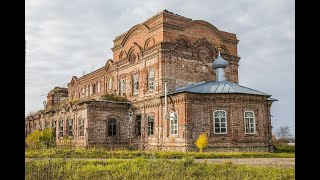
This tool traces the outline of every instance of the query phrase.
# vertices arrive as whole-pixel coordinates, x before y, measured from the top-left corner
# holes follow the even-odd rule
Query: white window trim
[[[133,95],[139,95],[139,74],[135,74],[134,76],[133,74]],[[136,85],[137,83],[137,87]]]
[[[148,90],[149,92],[153,92],[155,89],[155,72],[153,69],[149,71],[148,74]],[[153,82],[152,80],[153,84],[153,88],[151,90],[150,86],[151,82],[150,84],[151,80],[150,82],[150,73],[153,72]]]
[[[178,116],[178,112],[171,112],[170,115],[170,135],[178,135],[179,133],[179,123]],[[175,134],[172,133],[172,128],[171,130],[172,124],[173,119],[172,121],[172,115],[176,114],[177,118],[177,123],[175,124],[174,125],[177,131],[177,133]]]
[[[226,129],[228,129],[227,122],[227,112],[224,110],[215,110],[213,113],[213,126],[214,134],[227,134],[228,130]],[[225,113],[225,120],[226,132],[225,133],[221,133],[220,131],[220,133],[216,133],[215,130],[215,112],[217,111],[224,111]],[[220,128],[221,130],[221,119],[219,120]]]
[[[86,90],[85,97],[88,97],[89,95],[89,89],[87,85]]]
[[[154,114],[149,114],[147,117],[147,124],[148,122],[147,129],[147,136],[154,136],[155,134],[155,118]],[[149,126],[149,125],[149,116],[152,116],[153,118],[153,122],[152,120],[153,126],[152,128]],[[152,135],[151,133],[149,135],[149,131],[150,129],[150,133],[151,131],[152,130]]]
[[[256,126],[255,115],[254,111],[248,110],[250,111],[244,111],[244,120],[245,134],[257,134],[256,130]],[[247,133],[246,129],[247,131],[246,126],[246,118],[249,118],[245,116],[246,112],[251,112],[253,115],[253,120],[254,128],[254,132],[252,133],[248,132],[250,133]],[[250,119],[248,123],[249,123],[249,129],[250,127]]]
[[[59,121],[59,139],[60,138],[64,136],[63,130],[64,132],[64,120],[63,119]],[[62,136],[60,136],[61,132],[62,134]],[[61,126],[61,125],[62,125],[63,126]],[[62,130],[61,128],[62,127]]]
[[[119,92],[120,96],[125,96],[126,94],[126,83],[125,79],[120,79],[120,94]]]
[[[71,124],[72,137],[73,135],[74,137],[74,128],[73,119],[69,120],[71,119],[68,119],[68,128],[67,126],[68,131],[68,135],[69,137],[70,128],[69,130]],[[71,123],[70,124],[70,122],[71,122]]]

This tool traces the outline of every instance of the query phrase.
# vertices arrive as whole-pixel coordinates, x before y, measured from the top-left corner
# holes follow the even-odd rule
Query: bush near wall
[[[104,100],[116,101],[121,102],[126,102],[129,100],[125,97],[118,96],[111,94],[106,93],[102,95],[101,94],[101,99]]]
[[[54,128],[45,128],[45,129],[41,131],[37,130],[35,130],[26,137],[26,143],[27,147],[32,148],[37,148],[35,149],[42,148],[46,148],[53,147],[55,144],[55,133],[53,129]]]

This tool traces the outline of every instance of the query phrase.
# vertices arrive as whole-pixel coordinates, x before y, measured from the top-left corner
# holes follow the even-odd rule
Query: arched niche
[[[190,42],[187,37],[181,35],[181,36],[178,37],[175,42],[176,43],[183,46],[190,46],[191,43]]]
[[[119,60],[123,60],[127,58],[127,55],[125,51],[121,51],[119,55]]]
[[[155,40],[153,38],[149,38],[145,41],[144,50],[148,50],[152,48],[154,45],[155,47]]]

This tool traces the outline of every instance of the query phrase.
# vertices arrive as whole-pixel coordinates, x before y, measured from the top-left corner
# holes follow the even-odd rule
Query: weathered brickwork
[[[269,141],[271,137],[271,130],[269,114],[267,97],[256,96],[252,95],[239,95],[233,94],[223,95],[221,94],[209,95],[188,94],[186,98],[188,102],[187,111],[188,111],[187,115],[188,127],[191,132],[187,138],[193,141],[189,144],[191,147],[201,132],[208,134],[209,148],[224,148],[229,147],[244,148],[248,147],[257,148],[261,148],[267,150],[271,145]],[[227,113],[226,119],[227,123],[227,134],[214,134],[214,110],[223,110]],[[245,123],[244,112],[246,111],[251,111],[254,113],[254,117],[256,133],[254,134],[245,134]]]
[[[226,76],[228,81],[238,83],[238,63],[240,59],[237,54],[237,46],[238,40],[234,34],[221,31],[208,22],[186,18],[167,11],[163,11],[144,22],[140,24],[133,26],[130,30],[115,38],[114,43],[112,60],[108,60],[105,66],[80,78],[72,77],[71,81],[68,85],[68,94],[70,99],[83,99],[98,98],[104,93],[113,93],[119,95],[120,91],[120,87],[119,80],[125,80],[125,86],[126,96],[131,100],[139,99],[149,95],[154,95],[163,93],[163,80],[169,81],[169,90],[173,91],[175,87],[181,86],[189,83],[215,79],[215,74],[211,66],[213,58],[217,56],[217,47],[221,48],[222,57],[228,61],[229,65],[226,69]],[[151,70],[155,70],[155,89],[151,94],[148,88],[148,74]],[[139,74],[139,91],[138,95],[133,95],[133,75]],[[112,83],[108,83],[111,78]]]
[[[79,121],[82,117],[84,120],[84,129],[86,129],[88,125],[87,124],[87,110],[86,105],[82,104],[84,105],[79,106],[75,106],[63,108],[57,110],[42,112],[37,115],[31,116],[26,117],[26,124],[29,128],[28,133],[32,132],[34,130],[42,130],[45,128],[56,128],[56,142],[58,146],[63,143],[63,136],[69,136],[68,128],[69,122],[72,122],[72,135],[70,135],[70,138],[73,144],[77,146],[87,146],[87,134],[85,130],[84,133],[81,137],[80,132],[80,123]],[[61,128],[61,121],[63,129]]]
[[[88,117],[87,115],[88,121],[87,131],[88,137],[88,146],[109,146],[116,147],[121,146],[119,147],[124,147],[128,146],[130,141],[131,135],[132,120],[129,116],[129,113],[131,105],[130,103],[125,103],[103,102],[92,102],[87,105],[88,111]],[[108,134],[109,126],[112,122],[112,119],[115,119],[114,133]]]
[[[56,119],[56,135],[57,145],[63,145],[63,136],[68,136],[69,119],[72,119],[73,123],[72,129],[73,133],[71,137],[73,145],[89,147],[94,146],[101,146],[112,149],[127,148],[154,150],[163,150],[192,151],[196,150],[195,142],[200,133],[207,133],[209,140],[208,151],[224,150],[229,151],[270,151],[271,127],[270,109],[272,102],[268,100],[266,96],[238,94],[199,94],[182,92],[177,93],[176,88],[198,82],[215,80],[216,73],[212,66],[213,61],[217,56],[219,50],[223,58],[229,62],[225,70],[226,80],[238,84],[238,65],[240,58],[237,52],[238,39],[235,34],[219,30],[210,23],[200,20],[193,20],[164,10],[142,23],[134,26],[126,32],[114,38],[113,59],[107,60],[105,66],[81,77],[73,76],[68,86],[64,91],[69,100],[69,105],[58,106],[61,99],[55,105],[49,97],[55,96],[55,91],[49,93],[47,107],[52,107],[35,115],[26,117],[26,135],[36,129],[42,129],[46,127],[51,127]],[[214,134],[214,114],[215,110],[222,110],[226,112],[226,134]],[[251,134],[245,134],[245,111],[253,112],[256,132]],[[122,102],[102,100],[101,96],[105,94],[127,97],[128,102]],[[168,84],[168,114],[165,118],[164,82]],[[63,119],[63,134],[60,133],[59,126]],[[172,117],[177,117],[177,124],[172,124]],[[84,125],[80,127],[80,120],[84,118]]]

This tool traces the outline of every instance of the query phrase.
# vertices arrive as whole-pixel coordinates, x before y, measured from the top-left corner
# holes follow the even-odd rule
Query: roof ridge
[[[207,81],[204,81],[200,82],[192,84],[182,87],[176,88],[182,90],[184,89],[188,89],[191,88],[196,87],[202,84],[207,83]]]

